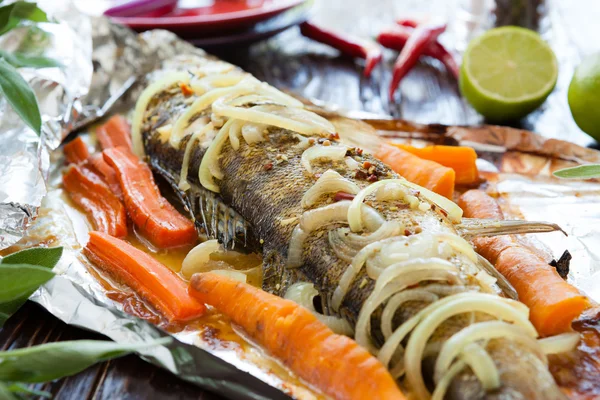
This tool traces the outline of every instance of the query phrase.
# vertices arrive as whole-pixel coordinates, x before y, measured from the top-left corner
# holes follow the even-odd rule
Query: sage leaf
[[[3,95],[14,110],[28,126],[32,128],[39,136],[41,132],[41,118],[38,104],[34,93],[25,80],[21,76],[15,68],[4,59],[0,59],[0,95]]]
[[[10,391],[7,384],[3,382],[0,382],[0,400],[19,400],[19,398]]]
[[[23,20],[29,20],[35,22],[48,22],[48,18],[45,12],[39,8],[38,8],[36,4],[23,1],[17,1],[17,2],[1,7],[0,8],[0,35],[1,35],[13,29]]]
[[[108,341],[100,341],[86,340],[55,342],[32,347],[0,352],[0,381],[11,381],[29,383],[45,382],[75,374],[96,363],[125,355],[137,350],[170,343],[173,338],[165,337],[144,343],[128,344],[119,344]]]
[[[51,269],[57,264],[63,253],[63,248],[61,247],[43,248],[40,247],[36,248],[32,248],[19,251],[6,256],[0,262],[0,264],[27,264],[40,266]]]
[[[33,56],[25,54],[19,53],[12,53],[0,50],[0,58],[2,58],[15,68],[27,67],[34,68],[61,67],[63,67],[63,64],[56,60],[48,57],[42,56]]]
[[[580,165],[575,167],[565,168],[554,172],[553,175],[559,178],[566,179],[585,179],[600,178],[600,164],[588,164],[586,165]]]
[[[47,268],[39,266],[26,264],[3,264],[0,264],[0,303],[7,303],[30,295],[41,285],[51,279],[55,274]]]

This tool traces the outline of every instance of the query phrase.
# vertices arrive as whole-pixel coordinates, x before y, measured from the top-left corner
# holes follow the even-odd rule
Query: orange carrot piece
[[[408,180],[446,197],[452,199],[455,182],[455,173],[453,169],[441,165],[432,161],[422,159],[408,152],[391,145],[384,144],[380,146],[374,156],[389,166],[396,172]]]
[[[165,199],[161,195],[154,181],[152,173],[147,164],[138,159],[135,155],[120,147],[104,150],[104,159],[116,172],[124,197],[125,206],[130,217],[136,226],[147,239],[159,248],[173,247],[193,244],[197,239],[197,233],[193,222],[182,215]]]
[[[245,283],[239,282],[224,276],[211,273],[201,273],[193,276],[188,289],[189,293],[200,302],[211,305],[229,317],[266,350],[281,361],[303,379],[335,399],[405,399],[396,383],[384,366],[365,349],[348,337],[335,334],[309,311],[293,302],[268,293]]]
[[[120,146],[125,148],[131,152],[132,147],[131,134],[130,128],[125,118],[119,115],[115,115],[108,120],[107,122],[96,129],[96,135],[101,145],[102,149],[107,149]]]
[[[448,146],[440,145],[428,146],[420,148],[403,144],[391,143],[395,146],[419,157],[423,159],[433,161],[454,170],[456,175],[455,180],[455,184],[472,184],[479,181],[478,170],[476,164],[477,154],[473,148],[462,146]]]
[[[123,237],[127,235],[127,220],[126,211],[122,203],[111,191],[101,178],[92,171],[84,166],[72,164],[63,176],[63,185],[66,191],[74,202],[85,210],[92,219],[95,229],[106,233],[112,236]]]
[[[172,271],[149,255],[124,241],[99,232],[90,232],[90,239],[83,252],[92,263],[129,287],[148,302],[171,322],[179,322],[186,321],[200,317],[205,312],[205,307],[188,294],[186,283]]]
[[[88,163],[93,170],[99,175],[104,178],[104,180],[113,193],[123,202],[124,197],[115,171],[104,159],[102,153],[98,153],[94,154],[88,158]]]
[[[511,237],[505,236],[486,238],[477,238],[473,240],[477,251],[492,263],[508,280],[515,288],[519,296],[519,300],[530,308],[530,319],[542,337],[566,332],[571,330],[571,322],[590,306],[590,300],[579,292],[579,290],[562,279],[554,268],[548,264],[537,254],[531,249],[521,244]],[[503,219],[502,211],[495,200],[482,191],[478,190],[470,190],[461,196],[458,204],[464,210],[464,217],[471,218],[484,218]]]
[[[89,152],[85,143],[80,137],[77,137],[63,146],[63,151],[66,159],[68,163],[78,164],[87,160],[89,156]]]

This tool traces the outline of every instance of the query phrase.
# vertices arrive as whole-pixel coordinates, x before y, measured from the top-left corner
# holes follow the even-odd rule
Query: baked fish
[[[132,125],[134,151],[173,186],[178,198],[206,236],[217,236],[224,244],[263,252],[263,289],[282,296],[309,288],[318,292],[318,314],[377,356],[405,390],[420,399],[564,399],[548,369],[546,355],[528,318],[528,307],[506,296],[487,266],[463,237],[465,226],[460,208],[451,201],[407,181],[359,147],[343,140],[349,126],[308,111],[302,102],[258,80],[229,64],[212,58],[181,57],[164,70],[153,75],[136,103]],[[362,126],[350,125],[355,140]],[[364,142],[373,139],[365,133]]]

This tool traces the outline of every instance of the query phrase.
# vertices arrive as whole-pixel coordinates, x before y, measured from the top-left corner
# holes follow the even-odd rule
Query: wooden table
[[[218,56],[239,65],[256,76],[277,86],[351,110],[362,110],[381,115],[390,115],[427,123],[465,124],[481,122],[479,117],[459,98],[457,85],[435,61],[426,61],[407,76],[394,103],[387,102],[387,89],[391,77],[390,73],[395,54],[388,51],[384,65],[376,69],[371,79],[362,78],[362,64],[340,56],[336,51],[301,37],[297,29],[293,28],[270,40],[249,47],[221,49],[216,52]],[[35,387],[51,392],[55,399],[142,399],[149,398],[172,399],[220,399],[221,397],[180,381],[169,373],[146,363],[135,356],[129,356],[96,365],[75,376]],[[600,29],[591,15],[600,15],[600,3],[592,0],[572,0],[568,2],[551,2],[551,7],[560,7],[552,15],[555,33],[552,41],[559,41],[567,50],[558,54],[561,67],[561,76],[556,90],[542,107],[522,122],[523,126],[548,136],[570,140],[586,146],[591,140],[574,125],[566,104],[566,90],[574,67],[581,56],[600,49],[598,42],[589,38],[598,37]],[[454,8],[443,0],[425,2],[393,0],[364,1],[358,0],[328,0],[318,3],[313,18],[317,22],[365,37],[374,36],[380,28],[393,23],[394,18],[414,14],[415,9],[421,14],[444,14],[452,16]],[[98,335],[67,326],[36,305],[27,303],[0,331],[0,346],[4,349],[23,347],[51,341],[91,338],[98,339]]]

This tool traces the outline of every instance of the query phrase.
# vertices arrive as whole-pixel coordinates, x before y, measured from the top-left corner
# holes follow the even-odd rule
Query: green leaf
[[[7,303],[30,295],[41,285],[51,279],[55,274],[47,268],[39,266],[26,264],[3,264],[0,264],[0,303]]]
[[[51,398],[52,394],[48,392],[39,390],[31,389],[24,385],[25,384],[17,383],[13,383],[8,386],[8,390],[14,393],[21,393],[47,398]]]
[[[11,53],[1,50],[0,51],[0,57],[6,60],[10,64],[16,68],[26,67],[35,68],[59,67],[63,67],[63,64],[56,60],[48,57],[42,56],[32,56],[20,53]]]
[[[29,20],[35,22],[48,22],[48,18],[45,12],[39,8],[38,8],[36,4],[23,1],[17,1],[17,2],[0,8],[0,35],[1,35],[13,29],[23,20]]]
[[[25,123],[35,131],[39,136],[41,132],[41,118],[38,104],[34,93],[25,80],[21,76],[16,69],[3,59],[0,59],[0,95],[4,95],[8,102]]]
[[[0,382],[0,400],[19,400],[19,398],[10,391],[7,384],[3,382]]]
[[[600,164],[588,164],[554,171],[553,175],[559,178],[568,179],[585,179],[600,178]]]
[[[0,352],[0,381],[12,381],[30,383],[44,382],[75,374],[98,362],[125,355],[140,349],[166,344],[171,342],[173,338],[165,337],[150,342],[133,344],[119,344],[108,341],[95,341],[89,340],[69,341],[50,343],[32,347]]]
[[[40,247],[36,248],[32,248],[13,253],[3,258],[0,262],[0,264],[27,264],[45,267],[51,270],[57,264],[63,253],[63,248],[61,247],[43,248]]]

